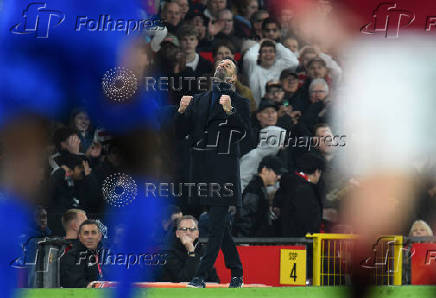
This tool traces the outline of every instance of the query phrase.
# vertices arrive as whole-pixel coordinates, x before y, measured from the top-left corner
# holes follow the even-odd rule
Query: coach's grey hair
[[[314,78],[310,84],[309,89],[310,94],[312,90],[315,85],[323,85],[325,88],[327,93],[329,93],[329,88],[327,83],[324,79],[320,78],[316,78],[315,80]]]

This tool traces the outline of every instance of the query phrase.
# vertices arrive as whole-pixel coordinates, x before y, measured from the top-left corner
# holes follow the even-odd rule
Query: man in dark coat
[[[97,223],[92,220],[86,220],[81,225],[79,231],[79,242],[61,258],[60,271],[60,282],[62,287],[67,288],[79,288],[92,287],[92,282],[102,279],[102,273],[98,258],[97,248],[102,236]]]
[[[174,242],[169,252],[160,281],[181,282],[186,282],[191,280],[196,272],[200,263],[200,258],[202,255],[203,247],[198,240],[199,235],[198,222],[193,216],[185,215],[178,220],[177,227],[175,234],[177,239]],[[208,273],[205,280],[212,282],[220,282],[214,267]]]
[[[230,217],[228,212],[229,206],[241,206],[241,194],[239,164],[239,142],[250,130],[248,100],[241,97],[233,91],[237,73],[236,64],[230,59],[224,59],[217,66],[215,76],[221,83],[215,83],[211,91],[195,96],[183,96],[176,117],[176,128],[180,137],[190,136],[191,158],[190,166],[191,170],[191,181],[197,184],[198,191],[190,194],[198,204],[209,206],[209,220],[210,230],[207,250],[194,277],[189,286],[194,287],[205,287],[204,280],[206,273],[212,268],[221,247],[225,258],[226,267],[231,269],[232,279],[230,287],[242,287],[242,265],[230,232]],[[201,192],[199,186],[203,184],[208,188],[206,192]]]
[[[282,232],[282,237],[305,237],[306,233],[319,233],[321,225],[323,205],[322,204],[322,199],[318,192],[316,185],[320,181],[321,174],[325,167],[323,159],[317,155],[310,153],[305,153],[297,162],[297,171],[288,175],[284,175],[281,179],[280,184],[280,188],[277,193],[275,205],[280,208]]]
[[[258,167],[258,174],[254,176],[245,189],[243,193],[243,205],[239,213],[235,223],[236,233],[237,237],[274,237],[274,234],[272,220],[273,215],[270,209],[270,202],[268,198],[266,186],[274,185],[286,171],[280,159],[275,156],[270,155],[263,158]]]

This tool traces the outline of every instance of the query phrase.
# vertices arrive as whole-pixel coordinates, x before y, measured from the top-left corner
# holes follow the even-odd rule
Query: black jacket
[[[321,225],[323,205],[317,186],[294,173],[283,175],[280,182],[280,188],[277,193],[275,205],[281,208],[281,215],[282,237],[305,237],[306,233],[319,233]]]
[[[100,204],[101,198],[98,196],[99,192],[96,176],[92,173],[86,176],[82,180],[73,182],[65,180],[65,170],[62,168],[58,168],[50,177],[48,182],[49,190],[50,204],[48,208],[48,218],[49,224],[55,236],[60,236],[64,235],[64,230],[61,224],[61,218],[64,212],[72,208],[79,208],[85,210],[89,213],[92,213],[96,211],[96,207]]]
[[[272,227],[268,221],[268,216],[269,204],[266,189],[260,176],[256,174],[244,190],[242,200],[242,208],[240,209],[235,222],[235,233],[237,237],[265,237],[272,236]]]
[[[60,269],[60,281],[61,287],[68,288],[86,288],[89,283],[100,279],[99,272],[99,265],[97,264],[95,256],[97,252],[88,250],[82,243],[78,242],[61,258]]]
[[[195,256],[189,256],[186,249],[182,244],[179,239],[175,239],[174,243],[169,251],[166,263],[161,276],[160,281],[175,282],[186,282],[191,281],[195,274],[199,266],[200,262],[200,258],[203,252],[203,248],[201,244],[197,242],[195,247]],[[217,275],[216,271],[213,266],[209,273],[205,278],[206,281],[219,283],[219,279]]]
[[[188,179],[193,183],[206,183],[209,187],[218,184],[221,189],[217,192],[210,191],[198,192],[196,187],[189,197],[194,204],[223,206],[232,205],[241,205],[240,167],[239,162],[240,153],[239,142],[250,130],[248,100],[231,91],[227,91],[231,98],[231,102],[234,109],[232,115],[227,115],[217,100],[210,111],[212,92],[208,91],[204,93],[194,96],[189,106],[183,114],[177,112],[175,117],[176,133],[180,138],[189,137],[188,141],[190,160],[188,164],[189,170]]]

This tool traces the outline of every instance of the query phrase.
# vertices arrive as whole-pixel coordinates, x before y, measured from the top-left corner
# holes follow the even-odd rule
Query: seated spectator
[[[233,13],[228,9],[224,9],[219,11],[218,18],[218,22],[222,22],[222,28],[214,37],[213,44],[215,45],[223,40],[227,40],[227,41],[231,42],[236,51],[236,52],[240,52],[242,45],[242,39],[235,35],[234,26]]]
[[[268,100],[263,100],[260,104],[258,110],[254,114],[252,118],[252,133],[243,140],[241,144],[241,156],[245,155],[251,150],[255,148],[259,142],[259,131],[264,128],[268,126],[274,126],[277,124],[278,116],[278,106],[274,103]]]
[[[317,190],[316,185],[319,181],[325,166],[324,160],[320,157],[312,153],[307,153],[300,157],[297,161],[296,167],[297,171],[283,176],[280,182],[280,187],[276,195],[274,203],[274,207],[280,210],[280,219],[281,223],[282,237],[304,237],[308,233],[319,233],[321,228],[322,215],[323,209],[322,200],[321,196]]]
[[[79,236],[79,229],[82,223],[87,220],[87,216],[85,211],[80,209],[68,209],[63,215],[61,221],[62,219],[62,225],[65,231],[65,235],[64,239],[67,240],[71,240],[71,243],[77,242],[74,240],[77,240]]]
[[[301,73],[305,74],[306,76],[307,66],[308,62],[317,57],[318,55],[318,51],[314,47],[308,46],[304,46],[306,47],[301,48],[299,55],[299,64],[295,72],[300,74]]]
[[[282,103],[284,96],[284,91],[280,82],[272,80],[267,82],[265,88],[266,92],[264,98],[271,101],[277,103],[275,104],[279,105]]]
[[[409,237],[433,237],[433,232],[429,225],[426,222],[422,220],[416,220],[412,225],[409,232]]]
[[[227,57],[234,59],[234,49],[231,43],[227,41],[223,41],[214,48],[212,53],[215,64],[215,69],[220,61]],[[237,93],[242,97],[250,100],[250,112],[256,111],[256,102],[249,87],[245,86],[238,78],[234,84]],[[238,76],[239,78],[239,73]]]
[[[262,23],[262,38],[272,40],[276,42],[280,42],[281,34],[281,26],[279,22],[276,19],[272,18],[266,18]]]
[[[283,69],[288,68],[296,67],[298,63],[296,56],[288,49],[277,43],[277,44],[270,40],[264,40],[259,48],[257,64],[247,67],[251,70],[249,73],[250,87],[258,105],[265,92],[265,84],[270,80],[278,80]],[[251,48],[244,56],[244,68],[246,63],[251,64],[253,63],[250,59],[246,60],[245,57],[250,54]]]
[[[242,207],[236,219],[235,226],[235,237],[273,237],[274,235],[273,223],[272,222],[275,217],[270,206],[272,206],[268,197],[266,187],[273,185],[280,179],[281,175],[286,172],[280,159],[274,156],[267,156],[263,158],[258,167],[257,173],[244,190],[242,200]]]
[[[250,21],[252,15],[259,9],[259,5],[257,0],[242,0],[244,1],[237,2],[239,15],[236,15],[234,19],[235,23],[234,25],[235,29],[235,34],[240,37],[244,39],[248,39],[252,37],[252,25]]]
[[[86,220],[79,226],[79,243],[70,250],[61,258],[60,265],[60,283],[63,288],[88,288],[92,287],[92,282],[100,280],[104,277],[98,259],[97,249],[102,237],[101,231],[100,231],[96,222],[92,220]]]
[[[200,263],[200,259],[203,252],[203,247],[198,241],[199,232],[198,229],[198,223],[196,219],[189,215],[185,215],[178,220],[176,234],[176,238],[180,241],[175,241],[171,249],[168,254],[167,261],[163,269],[163,272],[160,281],[180,282],[189,282],[194,276]],[[214,282],[220,282],[214,268],[213,268],[205,278],[205,281]]]
[[[284,38],[282,43],[283,43],[284,46],[289,49],[298,57],[299,57],[299,43],[297,39],[291,36],[288,36]]]
[[[315,124],[328,122],[330,101],[328,97],[329,93],[329,89],[328,85],[324,79],[314,79],[309,86],[309,103],[303,111],[300,121],[301,121],[309,128],[313,127]]]
[[[164,76],[169,78],[168,97],[169,104],[174,105],[178,105],[181,97],[186,94],[195,94],[197,91],[197,84],[193,84],[184,78],[189,77],[195,77],[196,74],[191,67],[186,67],[186,57],[180,47],[180,43],[176,36],[170,34],[161,42],[161,48],[156,55],[155,64],[156,69],[155,72],[157,77]],[[174,87],[170,87],[172,83]]]
[[[211,40],[209,40],[208,31],[209,18],[204,15],[202,5],[194,5],[188,13],[185,18],[186,22],[185,23],[192,26],[197,30],[199,42],[197,48],[198,51],[210,51],[212,44]]]
[[[206,8],[204,11],[204,15],[210,19],[213,20],[217,20],[219,16],[218,15],[219,12],[227,7],[227,0],[207,0]]]
[[[279,79],[282,87],[285,93],[284,96],[284,101],[287,101],[291,106],[293,102],[294,102],[297,95],[297,91],[299,90],[299,79],[297,74],[290,69],[286,69],[281,72],[280,77]]]
[[[188,12],[190,7],[189,4],[188,0],[173,0],[173,2],[175,2],[179,5],[180,9],[180,17],[182,21],[186,16]]]
[[[178,31],[178,38],[180,42],[182,52],[186,55],[186,67],[190,67],[195,72],[197,76],[210,76],[213,70],[210,62],[202,57],[196,52],[199,41],[199,36],[197,31],[194,26],[188,25],[182,25]]]
[[[270,16],[268,11],[261,9],[255,12],[251,15],[250,20],[252,28],[252,31],[250,39],[257,41],[262,40],[260,39],[264,38],[262,30],[262,25],[265,19],[266,20]]]
[[[182,14],[181,9],[178,3],[174,2],[165,2],[163,5],[161,13],[161,18],[164,22],[164,23],[167,28],[168,32],[172,34],[176,34],[179,26],[182,19],[181,16]]]

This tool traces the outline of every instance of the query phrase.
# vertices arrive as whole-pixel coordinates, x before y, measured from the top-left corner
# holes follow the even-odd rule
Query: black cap
[[[208,17],[204,15],[204,11],[206,8],[204,5],[200,4],[194,4],[187,13],[185,17],[185,20],[190,20],[195,17],[197,16],[201,16],[202,17],[205,24],[206,26],[209,21],[209,19]]]
[[[259,171],[263,168],[272,169],[276,174],[277,175],[282,175],[288,172],[286,168],[283,167],[283,163],[278,157],[271,155],[270,155],[263,158],[259,165]]]
[[[263,110],[267,108],[272,107],[276,109],[277,112],[279,109],[278,105],[274,102],[270,100],[266,99],[262,99],[259,105],[257,112],[261,112]]]
[[[290,76],[292,76],[296,78],[297,80],[298,78],[298,74],[294,72],[291,68],[286,68],[288,69],[284,69],[281,73],[280,76],[280,80],[282,80]]]

